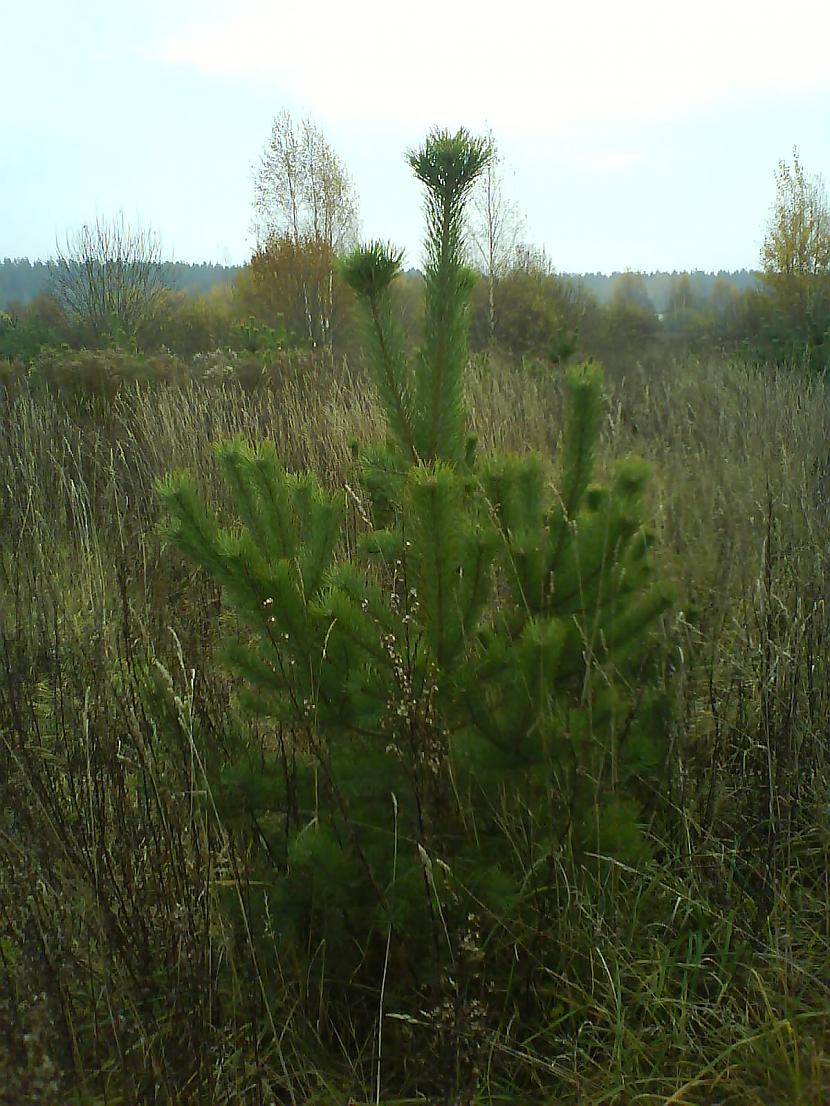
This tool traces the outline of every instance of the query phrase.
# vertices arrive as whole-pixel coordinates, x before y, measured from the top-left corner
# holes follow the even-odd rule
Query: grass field
[[[215,655],[232,622],[214,585],[159,543],[156,480],[176,468],[190,468],[215,504],[225,502],[210,444],[231,434],[273,439],[287,468],[315,470],[327,486],[351,486],[351,443],[378,437],[381,415],[361,370],[318,358],[285,356],[267,387],[244,386],[217,370],[192,381],[126,385],[108,394],[10,384],[0,406],[0,1103],[322,1103],[419,1101],[417,1066],[402,1055],[380,1058],[325,1038],[324,1015],[281,959],[279,945],[232,929],[226,920],[229,895],[246,914],[245,864],[237,842],[212,815],[203,762],[208,747],[217,758],[242,726],[233,684]],[[692,360],[606,373],[608,403],[601,466],[631,451],[652,461],[649,512],[658,533],[656,561],[676,583],[679,603],[666,622],[681,710],[674,724],[667,787],[674,829],[642,870],[604,864],[578,881],[564,858],[559,878],[561,969],[550,981],[550,1018],[518,1043],[509,1034],[510,1012],[470,1030],[464,1049],[477,1058],[473,1101],[824,1106],[830,1099],[830,484],[830,399],[825,382],[798,371]],[[563,430],[561,381],[482,356],[469,369],[468,396],[481,451],[537,449],[555,459]],[[363,525],[355,499],[344,539],[348,545]]]

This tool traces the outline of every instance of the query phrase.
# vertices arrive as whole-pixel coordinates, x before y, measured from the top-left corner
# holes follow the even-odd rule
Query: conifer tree
[[[456,1079],[460,1077],[465,1012],[485,984],[469,956],[469,918],[475,917],[495,950],[502,932],[552,933],[550,876],[540,877],[558,855],[612,854],[634,864],[648,855],[644,801],[660,780],[671,703],[660,679],[660,645],[652,630],[672,599],[668,587],[653,580],[649,552],[654,538],[641,517],[648,468],[638,459],[620,460],[607,487],[591,481],[603,410],[601,371],[593,363],[567,370],[569,411],[561,471],[553,485],[544,459],[534,454],[477,459],[466,429],[463,380],[471,274],[464,264],[463,211],[468,192],[489,156],[487,144],[460,133],[434,132],[408,160],[427,191],[426,338],[412,365],[390,306],[390,286],[400,268],[401,253],[377,241],[349,255],[341,270],[363,304],[372,371],[387,418],[388,440],[367,448],[359,463],[376,521],[353,561],[336,558],[343,497],[323,491],[312,475],[288,475],[269,444],[223,443],[216,452],[237,506],[241,528],[223,529],[186,475],[173,475],[162,485],[167,537],[217,579],[248,632],[226,646],[227,662],[245,679],[247,708],[274,721],[279,738],[270,757],[242,752],[214,783],[225,812],[259,847],[259,880],[269,888],[269,908],[306,984],[315,969],[306,952],[325,944],[330,969],[318,989],[329,997],[332,1040],[348,1026],[376,1034],[381,977],[388,1007],[416,1019],[448,1002],[453,1014]],[[503,977],[493,955],[487,973],[510,989],[516,944],[509,944]],[[525,967],[531,975],[557,954],[552,942]]]

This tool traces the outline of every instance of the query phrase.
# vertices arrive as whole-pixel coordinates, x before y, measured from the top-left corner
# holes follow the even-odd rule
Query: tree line
[[[51,259],[46,261],[7,257],[0,260],[0,311],[17,312],[28,307],[37,297],[49,293],[53,285],[55,265]],[[754,269],[710,271],[662,271],[640,272],[648,297],[657,313],[662,313],[668,303],[675,278],[689,276],[694,293],[703,300],[710,296],[716,284],[722,282],[742,291],[759,287],[759,273]],[[192,295],[206,295],[218,285],[231,284],[246,266],[204,262],[164,261],[160,267],[163,286]],[[611,302],[616,287],[626,271],[617,270],[610,272],[562,273],[563,278],[580,283],[603,305]],[[403,276],[417,276],[420,270],[411,267]]]
[[[283,112],[275,119],[254,178],[256,246],[246,266],[164,262],[158,238],[151,230],[104,218],[73,232],[50,262],[4,261],[0,265],[0,356],[27,361],[46,345],[79,348],[125,347],[145,354],[165,349],[184,357],[228,347],[264,357],[283,348],[322,349],[340,357],[358,350],[360,325],[356,298],[341,274],[341,259],[357,241],[360,226],[358,196],[346,166],[316,125]],[[465,263],[479,275],[470,302],[470,350],[497,350],[535,365],[560,364],[576,356],[607,359],[660,357],[667,350],[726,351],[769,362],[803,360],[825,369],[830,341],[830,217],[823,181],[806,173],[797,152],[775,172],[775,195],[757,272],[562,274],[549,256],[530,241],[523,216],[508,195],[494,137],[487,136],[494,155],[472,191],[463,229]],[[412,269],[397,276],[391,295],[411,346],[418,344],[425,310],[423,274]]]
[[[28,306],[39,297],[50,293],[53,288],[56,265],[53,259],[32,261],[27,258],[7,258],[0,259],[0,311],[17,311]],[[218,285],[231,283],[242,267],[214,262],[189,262],[165,260],[161,262],[160,271],[161,282],[164,286],[193,295],[204,295]]]

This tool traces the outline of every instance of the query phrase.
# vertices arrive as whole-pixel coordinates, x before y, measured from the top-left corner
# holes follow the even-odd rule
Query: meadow
[[[719,356],[607,367],[599,469],[632,452],[653,466],[645,513],[656,529],[655,561],[679,598],[661,622],[671,660],[666,677],[677,695],[662,793],[669,815],[651,824],[653,858],[639,866],[559,855],[555,887],[559,965],[548,981],[549,999],[534,1031],[512,1032],[519,1005],[469,1018],[444,1073],[435,1022],[395,1036],[380,1056],[366,1040],[332,1038],[318,968],[304,977],[283,955],[278,932],[254,920],[250,839],[226,825],[211,798],[210,767],[239,738],[268,741],[267,726],[241,713],[237,682],[217,659],[218,646],[236,625],[215,584],[160,539],[157,480],[187,467],[220,511],[230,507],[211,444],[234,435],[272,442],[289,471],[314,471],[325,488],[349,488],[345,551],[365,526],[353,478],[352,442],[368,443],[381,432],[382,416],[362,365],[311,353],[274,354],[259,374],[220,354],[137,380],[109,371],[81,388],[79,369],[6,378],[0,408],[0,1093],[7,1104],[455,1102],[634,1103],[821,1106],[830,1098],[830,799],[830,659],[828,509],[830,406],[826,382],[797,367],[751,366]],[[480,452],[535,449],[556,462],[563,432],[563,387],[559,370],[531,374],[517,361],[485,354],[472,358],[464,385]],[[476,1056],[474,1076],[459,1078],[459,1055]]]

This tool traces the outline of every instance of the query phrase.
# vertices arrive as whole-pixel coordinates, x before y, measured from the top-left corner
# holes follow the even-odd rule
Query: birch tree
[[[524,226],[524,219],[515,202],[509,199],[504,189],[503,160],[497,150],[494,138],[491,131],[488,136],[491,156],[473,191],[468,216],[468,249],[472,263],[486,276],[488,292],[488,327],[490,342],[494,342],[496,326],[496,287],[499,279],[507,273],[512,265]]]
[[[313,266],[302,266],[301,292],[309,342],[314,346],[322,344],[330,347],[334,292],[334,259],[355,243],[358,229],[357,200],[353,184],[344,164],[318,127],[308,118],[297,124],[286,110],[274,119],[270,136],[262,155],[256,178],[255,208],[257,217],[258,254],[271,250],[284,253],[288,244],[297,256],[307,253],[319,262]]]
[[[811,353],[824,344],[830,322],[830,207],[824,182],[820,176],[809,176],[802,165],[797,149],[793,149],[792,166],[781,160],[775,175],[776,195],[761,252],[762,279],[769,291],[776,313],[790,331],[790,339]]]

